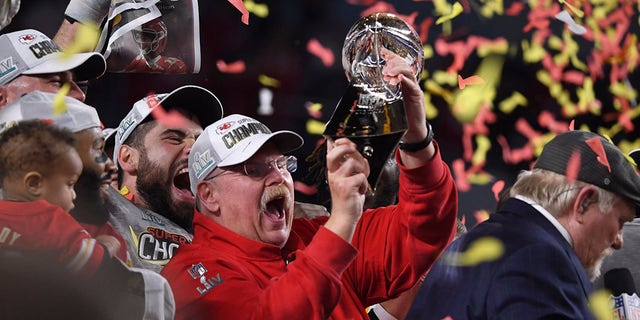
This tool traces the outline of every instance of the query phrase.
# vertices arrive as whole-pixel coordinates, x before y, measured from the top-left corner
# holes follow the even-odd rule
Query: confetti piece
[[[473,75],[467,78],[462,79],[462,76],[458,75],[458,85],[461,90],[465,88],[468,85],[484,84],[485,82],[482,78],[476,75]]]
[[[266,18],[269,14],[269,8],[267,4],[258,4],[254,2],[251,0],[244,0],[244,4],[247,11],[261,18]]]
[[[70,59],[74,54],[85,52],[90,52],[94,50],[98,42],[100,36],[100,32],[98,28],[94,25],[90,23],[80,23],[74,38],[73,42],[62,51],[61,59],[66,60]]]
[[[216,65],[219,71],[223,73],[233,74],[237,74],[242,73],[246,71],[246,66],[244,61],[240,60],[229,63],[224,62],[226,61],[221,60],[217,60]]]
[[[491,147],[491,143],[489,138],[485,135],[476,135],[476,144],[477,146],[473,156],[471,162],[474,165],[482,164],[486,163],[487,154]]]
[[[474,217],[476,221],[476,225],[477,225],[489,219],[490,215],[488,211],[486,210],[479,210],[475,212],[474,213]]]
[[[260,74],[258,78],[259,83],[265,86],[272,87],[279,87],[280,85],[280,81],[276,79],[263,74]]]
[[[456,186],[460,192],[466,192],[470,190],[471,186],[467,178],[464,161],[461,159],[457,159],[452,162],[452,168],[455,178]]]
[[[589,306],[592,312],[596,319],[601,320],[614,320],[614,311],[612,305],[611,292],[607,290],[595,290],[589,297]]]
[[[499,110],[507,114],[511,113],[513,110],[519,106],[526,106],[528,102],[525,96],[519,92],[515,91],[517,92],[513,92],[511,96],[505,99],[499,103]]]
[[[565,177],[566,175],[566,180],[571,183],[572,182],[576,181],[579,173],[581,161],[580,153],[576,150],[572,154],[567,164]]]
[[[442,16],[436,20],[436,25],[442,24],[442,23],[450,20],[456,17],[462,13],[463,12],[463,8],[461,4],[459,2],[455,2],[452,8],[450,13]]]
[[[314,135],[321,135],[324,133],[325,127],[325,123],[317,120],[311,119],[309,119],[306,124],[306,129],[307,133]]]
[[[492,176],[489,174],[485,172],[481,172],[479,173],[473,173],[469,175],[468,180],[471,184],[478,185],[486,185],[492,181]],[[479,169],[479,167],[484,165],[484,163],[480,163],[478,167]]]
[[[491,189],[494,195],[495,200],[498,201],[500,200],[500,195],[503,190],[505,185],[505,181],[503,180],[498,180],[492,185]]]
[[[494,237],[481,237],[470,243],[466,251],[458,253],[454,253],[444,256],[444,262],[452,265],[463,266],[474,266],[484,262],[490,262],[498,259],[504,254],[504,244],[498,239]]]
[[[168,112],[162,107],[157,98],[155,94],[150,94],[146,104],[152,109],[151,112],[152,117],[161,124],[166,127],[172,128],[179,127],[184,127],[188,126],[189,120],[183,115],[179,112],[175,110],[171,110]]]
[[[360,17],[364,17],[374,13],[381,12],[386,12],[396,14],[398,13],[394,6],[390,3],[383,1],[378,1],[370,7],[365,10],[361,12]]]
[[[509,8],[505,10],[505,15],[510,16],[517,16],[524,8],[524,4],[521,2],[513,2]]]
[[[562,11],[557,14],[556,14],[555,18],[565,23],[570,31],[578,35],[584,35],[587,31],[587,30],[584,26],[577,24],[574,20],[566,10],[562,10]]]
[[[560,0],[559,1],[561,4],[565,4],[570,10],[576,14],[576,16],[580,17],[581,19],[584,15],[584,12],[564,0]]]
[[[67,106],[65,100],[65,98],[68,94],[70,90],[70,84],[68,83],[64,83],[59,90],[54,98],[53,103],[54,114],[59,115],[63,113],[67,110]]]
[[[554,133],[559,133],[566,132],[568,127],[567,123],[561,122],[556,120],[551,112],[545,110],[540,113],[538,117],[538,123],[543,127]]]
[[[575,120],[571,120],[570,124],[569,125],[569,131],[574,131]]]
[[[533,159],[534,155],[534,150],[533,146],[529,143],[526,144],[520,148],[512,149],[504,136],[500,135],[497,138],[498,143],[499,143],[502,149],[502,156],[505,163],[512,164],[516,164],[525,161]]]
[[[587,143],[594,153],[596,153],[598,162],[607,167],[609,173],[610,171],[611,173],[611,168],[608,162],[608,161],[602,142],[598,137],[594,137],[589,139],[585,141]]]
[[[241,12],[242,15],[241,20],[245,25],[249,25],[249,12],[245,6],[242,0],[228,0],[228,2],[232,4],[237,10]]]
[[[317,186],[315,185],[309,185],[299,181],[294,181],[294,189],[299,192],[306,195],[312,195],[317,194],[318,190]]]
[[[258,93],[259,97],[259,106],[257,110],[257,114],[263,116],[268,116],[273,115],[274,111],[272,104],[273,97],[273,93],[270,89],[266,88],[261,88]]]
[[[321,119],[323,114],[321,110],[322,110],[323,107],[321,103],[318,103],[306,102],[305,105],[307,112],[312,118],[317,119]]]
[[[329,67],[333,65],[335,61],[334,53],[329,49],[325,47],[316,39],[312,37],[307,43],[306,49],[310,53],[318,57],[322,62],[324,66]]]

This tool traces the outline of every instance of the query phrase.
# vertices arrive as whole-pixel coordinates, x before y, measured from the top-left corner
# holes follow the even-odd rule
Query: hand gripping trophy
[[[386,61],[381,56],[380,51],[383,47],[406,59],[411,65],[417,78],[421,73],[423,66],[423,48],[417,32],[407,23],[395,15],[388,13],[374,13],[359,20],[349,31],[345,39],[342,51],[342,61],[349,83],[348,88],[336,107],[332,116],[325,128],[324,134],[334,138],[347,137],[359,146],[360,151],[369,162],[370,168],[369,184],[375,189],[382,169],[403,135],[407,127],[400,85],[392,85],[383,80],[382,69]]]

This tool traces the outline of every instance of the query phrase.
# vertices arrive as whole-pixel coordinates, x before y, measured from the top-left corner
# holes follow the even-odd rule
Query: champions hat
[[[297,149],[304,143],[301,136],[291,131],[281,131],[273,132],[265,125],[252,118],[236,114],[232,114],[208,126],[195,142],[190,152],[188,161],[191,190],[195,196],[197,184],[205,178],[216,168],[239,164],[249,159],[266,143],[270,141],[274,143],[281,153],[285,154]]]
[[[135,103],[130,111],[124,119],[120,122],[115,135],[115,144],[113,158],[116,167],[119,167],[118,158],[118,153],[120,148],[128,138],[138,125],[145,122],[150,119],[149,116],[154,108],[159,105],[166,110],[170,110],[178,108],[192,113],[197,117],[199,122],[203,128],[221,118],[223,114],[223,108],[218,98],[210,91],[204,88],[193,85],[187,85],[178,88],[170,93],[151,95],[145,97]],[[158,104],[152,104],[151,98],[157,99]]]
[[[102,55],[96,52],[74,54],[66,58],[55,43],[48,37],[39,31],[31,29],[27,29],[0,35],[0,86],[8,83],[23,73],[27,75],[55,73],[73,70],[77,80],[85,80],[97,78],[106,72],[106,62]]]
[[[579,155],[580,163],[579,169],[575,178],[580,181],[594,185],[626,198],[634,203],[636,207],[636,216],[640,218],[640,177],[636,172],[634,167],[621,150],[602,136],[586,131],[576,130],[559,134],[545,145],[534,167],[547,170],[564,175],[574,152]],[[594,151],[600,149],[597,143],[593,144],[597,138],[600,142],[606,159],[599,158],[598,154]]]
[[[67,108],[62,113],[54,108],[54,101],[56,94],[38,91],[33,91],[14,101],[0,110],[0,132],[20,121],[34,119],[51,120],[54,125],[66,128],[75,133],[87,129],[95,127],[101,127],[101,122],[95,109],[74,98],[68,97],[63,98]]]

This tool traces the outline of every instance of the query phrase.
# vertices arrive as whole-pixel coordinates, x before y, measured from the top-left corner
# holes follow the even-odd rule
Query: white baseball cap
[[[106,63],[104,58],[100,53],[94,52],[73,54],[66,59],[58,47],[49,37],[34,29],[28,29],[0,35],[0,86],[8,83],[22,74],[48,74],[73,70],[77,80],[85,80],[97,78],[104,74],[106,70]]]
[[[190,151],[188,161],[191,190],[195,196],[197,183],[205,179],[215,168],[239,164],[249,159],[268,141],[274,142],[281,153],[285,154],[295,150],[303,145],[303,138],[295,132],[285,130],[272,133],[267,126],[252,118],[237,114],[233,114],[219,120],[205,128],[204,132],[199,136]]]
[[[101,127],[101,122],[96,109],[72,97],[64,97],[66,108],[62,113],[54,109],[54,101],[56,94],[38,91],[34,91],[24,95],[6,106],[0,110],[0,132],[18,122],[24,120],[34,119],[51,120],[54,125],[66,128],[75,133],[87,129],[95,127]]]
[[[187,85],[178,88],[169,93],[158,94],[147,96],[137,101],[124,119],[120,122],[115,135],[115,142],[113,159],[116,167],[119,167],[118,158],[118,153],[120,148],[137,126],[146,121],[153,109],[158,105],[167,110],[178,108],[186,110],[194,114],[203,128],[221,118],[223,114],[223,108],[218,98],[210,91],[204,88],[193,85]],[[157,99],[157,104],[151,104],[151,98]]]

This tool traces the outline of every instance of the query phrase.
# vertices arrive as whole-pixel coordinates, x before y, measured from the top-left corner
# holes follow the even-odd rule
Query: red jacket
[[[433,263],[453,237],[457,210],[457,193],[450,172],[438,155],[427,166],[410,169],[401,166],[399,205],[365,211],[362,215],[351,245],[322,226],[329,217],[294,220],[291,234],[284,248],[251,240],[238,235],[208,219],[196,211],[194,218],[194,238],[191,244],[181,246],[161,273],[167,278],[172,288],[176,302],[176,319],[328,319],[368,319],[364,307],[398,295],[413,286]]]
[[[93,275],[101,265],[103,259],[111,258],[101,245],[68,213],[61,208],[44,200],[40,200],[29,202],[19,202],[0,200],[0,247],[11,247],[27,251],[40,253],[44,255],[53,255],[72,270],[77,271],[84,275],[89,276]]]

